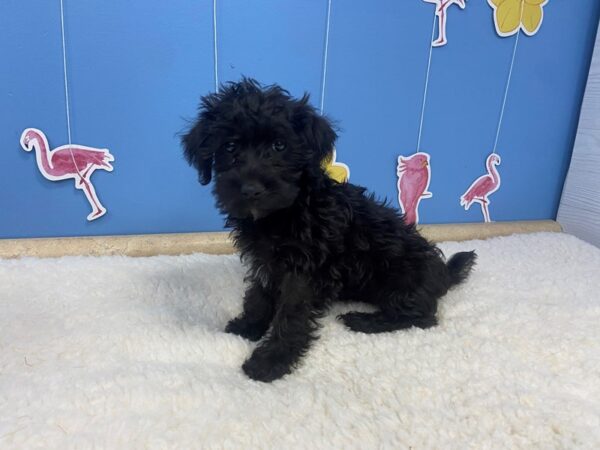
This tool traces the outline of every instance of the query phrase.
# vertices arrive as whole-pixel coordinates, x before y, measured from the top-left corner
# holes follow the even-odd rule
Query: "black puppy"
[[[425,328],[436,325],[437,300],[468,276],[477,256],[472,252],[456,253],[446,264],[440,250],[419,235],[414,226],[405,224],[400,213],[365,193],[365,189],[351,184],[339,184],[328,177],[321,166],[322,160],[332,152],[336,135],[330,123],[309,104],[307,94],[298,101],[278,86],[262,86],[249,78],[237,83],[226,84],[220,92],[203,97],[197,122],[182,139],[186,159],[198,170],[200,184],[209,184],[214,170],[214,191],[218,207],[226,216],[236,244],[249,268],[242,314],[228,323],[226,331],[260,343],[243,366],[245,373],[253,379],[268,382],[289,374],[317,337],[318,320],[333,301],[362,301],[376,305],[377,311],[372,313],[352,312],[340,316],[341,321],[352,330],[367,333],[387,332],[415,326]]]

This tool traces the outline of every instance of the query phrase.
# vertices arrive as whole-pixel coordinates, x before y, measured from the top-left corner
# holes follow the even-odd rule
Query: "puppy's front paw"
[[[242,317],[238,317],[231,320],[227,325],[225,329],[225,332],[238,335],[247,339],[251,341],[257,341],[261,339],[265,332],[265,327],[258,324],[248,322],[247,320]]]
[[[254,354],[243,363],[242,368],[246,375],[251,379],[263,382],[271,382],[278,379],[291,372],[291,367],[287,364],[265,357],[259,354]]]

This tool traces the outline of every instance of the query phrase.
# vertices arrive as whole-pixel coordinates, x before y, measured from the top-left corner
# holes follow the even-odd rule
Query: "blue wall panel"
[[[73,181],[49,182],[38,172],[33,155],[22,151],[18,141],[23,128],[34,126],[46,132],[52,146],[67,144],[62,65],[59,0],[3,0],[0,4],[0,166],[0,237],[30,237],[221,230],[223,220],[214,209],[210,189],[202,188],[182,158],[177,135],[195,113],[199,96],[213,90],[212,0],[135,1],[107,0],[65,0],[67,49],[74,143],[109,148],[115,156],[114,173],[98,171],[91,178],[109,214],[89,224],[85,219],[90,209],[82,192],[74,190]],[[337,156],[351,167],[352,179],[396,203],[396,155],[415,152],[434,7],[419,0],[333,0],[325,110],[341,127]],[[502,157],[502,188],[492,196],[492,219],[501,220],[554,218],[570,154],[600,9],[598,0],[552,1],[545,6],[544,24],[534,37],[521,36],[498,151]],[[457,200],[474,178],[484,173],[484,159],[492,149],[514,38],[499,38],[493,28],[492,11],[485,1],[470,0],[465,10],[449,8],[448,46],[434,49],[421,148],[432,155],[432,198],[421,202],[420,215],[423,223],[481,221],[481,212],[476,204],[466,213]],[[267,83],[278,82],[297,96],[308,90],[319,104],[327,7],[327,0],[218,0],[219,75],[222,82],[248,75]]]

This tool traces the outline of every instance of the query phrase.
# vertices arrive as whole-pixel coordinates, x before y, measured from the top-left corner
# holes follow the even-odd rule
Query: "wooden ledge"
[[[59,238],[13,239],[0,240],[0,258],[39,257],[43,258],[80,255],[94,256],[115,255],[135,256],[176,255],[196,253],[219,254],[231,254],[235,251],[226,231],[200,233],[168,234]],[[518,233],[547,232],[562,232],[561,226],[555,221],[547,221],[533,221],[455,224],[429,225],[420,226],[419,229],[426,238],[435,242],[481,239]]]

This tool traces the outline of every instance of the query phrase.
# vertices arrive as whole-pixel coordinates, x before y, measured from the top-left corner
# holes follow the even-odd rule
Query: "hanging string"
[[[219,88],[218,65],[218,58],[217,35],[217,0],[213,0],[213,41],[214,47],[213,45],[214,61],[214,72],[215,92],[219,93]]]
[[[424,90],[422,102],[422,106],[420,120],[417,143],[416,152],[420,152],[420,148],[423,126],[425,109],[426,105],[431,64],[432,59],[433,43],[437,18],[437,14],[434,14],[430,43],[425,85]]]
[[[331,10],[332,0],[328,0],[328,4],[326,24],[325,46],[324,53],[323,70],[321,87],[320,110],[321,116],[324,111],[324,107],[325,89],[327,72],[328,52],[329,41],[330,29],[330,24]]]
[[[331,13],[332,0],[328,0],[327,16],[326,21],[325,46],[324,52],[323,67],[321,86],[320,113],[322,116],[324,113],[324,106],[325,90],[327,73],[328,53],[330,31]],[[336,161],[336,149],[334,145],[332,156],[330,163],[336,165],[336,166],[345,168],[347,175],[348,179],[350,175],[350,168],[346,164]]]
[[[493,149],[492,153],[496,154],[497,147],[504,114],[510,85],[513,71],[516,53],[521,32],[520,25],[515,39],[513,48],[512,57],[508,75],[502,104],[501,111],[497,128]]]
[[[492,154],[498,154],[496,152],[504,114],[513,71],[515,60],[519,39],[521,32],[521,25],[522,23],[524,6],[522,1],[521,5],[520,20],[513,48],[511,61],[506,83],[504,95],[499,119],[494,143]]]
[[[80,178],[83,178],[78,167],[73,154],[72,147],[71,122],[69,89],[68,88],[67,62],[66,51],[64,17],[64,7],[63,0],[60,0],[60,9],[61,31],[62,44],[63,64],[64,86],[66,112],[67,130],[69,149],[70,155],[76,170]]]

